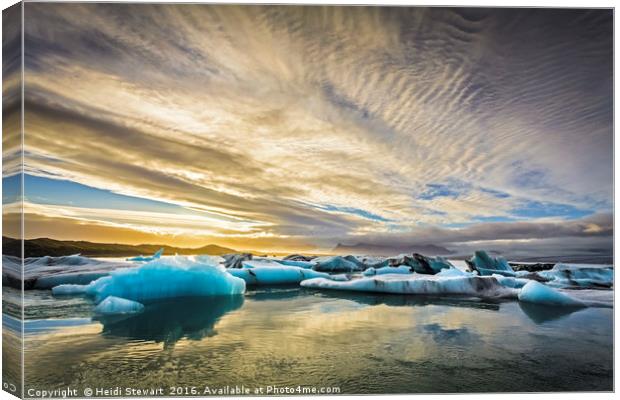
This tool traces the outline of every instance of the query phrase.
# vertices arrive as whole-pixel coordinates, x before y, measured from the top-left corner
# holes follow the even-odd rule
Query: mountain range
[[[164,248],[164,254],[169,255],[179,254],[188,255],[219,255],[238,252],[236,250],[212,244],[207,245],[197,248],[182,248],[165,245],[149,244],[133,245],[105,243],[96,243],[85,241],[66,241],[47,238],[38,238],[24,240],[24,247],[25,257],[59,256],[63,256],[75,254],[92,257],[102,256],[119,257],[128,257],[132,256],[153,254],[159,249]],[[2,254],[20,257],[21,252],[21,240],[3,236],[2,239]]]

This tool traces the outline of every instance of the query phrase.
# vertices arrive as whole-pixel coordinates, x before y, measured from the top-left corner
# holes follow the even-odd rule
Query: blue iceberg
[[[365,270],[363,273],[364,276],[369,276],[389,274],[410,274],[413,272],[411,267],[403,265],[396,267],[389,267],[389,266],[378,268],[371,267]]]
[[[536,281],[530,281],[522,288],[518,296],[519,301],[538,304],[542,305],[555,306],[580,307],[586,307],[586,305],[581,301],[577,299],[556,290]]]
[[[514,288],[520,288],[524,287],[527,283],[532,282],[528,279],[518,278],[512,277],[508,277],[498,274],[493,274],[492,276],[502,285],[507,287]]]
[[[53,294],[83,293],[94,298],[97,303],[109,296],[113,296],[146,304],[157,300],[182,297],[195,297],[243,294],[245,290],[245,281],[229,274],[223,266],[219,264],[220,258],[202,256],[198,259],[190,257],[177,256],[160,260],[155,260],[136,267],[120,269],[110,272],[110,274],[82,287],[78,285],[60,285],[53,289]]]
[[[315,259],[315,264],[313,269],[317,271],[328,272],[349,272],[360,271],[364,269],[361,265],[353,262],[343,257],[339,256],[331,256],[327,257],[320,257]]]
[[[474,255],[471,259],[466,261],[471,270],[477,271],[482,276],[489,276],[493,274],[497,274],[505,276],[515,276],[517,275],[507,261],[502,257],[491,257],[484,251],[481,250],[475,251]]]
[[[163,254],[164,250],[164,248],[162,248],[156,252],[151,256],[144,256],[142,255],[126,259],[127,261],[140,262],[149,262],[155,260],[160,259]]]

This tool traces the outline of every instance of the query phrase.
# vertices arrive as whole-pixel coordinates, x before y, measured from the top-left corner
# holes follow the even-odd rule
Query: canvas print
[[[158,397],[163,396],[405,394],[431,393],[613,391],[613,9],[608,9],[83,3],[24,2],[3,11],[3,336],[3,390],[19,397]]]

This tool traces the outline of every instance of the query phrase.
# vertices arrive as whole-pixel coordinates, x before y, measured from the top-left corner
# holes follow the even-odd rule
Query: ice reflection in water
[[[244,299],[242,295],[232,296],[204,297],[170,300],[149,305],[145,308],[144,312],[136,315],[102,317],[98,320],[103,324],[102,334],[136,340],[162,342],[166,345],[171,345],[184,338],[196,340],[215,335],[214,326],[219,319],[226,314],[241,307]]]
[[[42,388],[59,387],[115,386],[166,387],[174,385],[210,386],[243,384],[247,386],[288,385],[339,386],[344,393],[389,393],[515,391],[612,390],[612,309],[589,309],[560,313],[549,309],[525,307],[516,302],[487,302],[476,299],[436,299],[407,296],[322,292],[297,288],[262,288],[249,291],[244,298],[228,298],[224,300],[186,299],[148,306],[144,314],[121,320],[104,320],[84,325],[59,328],[26,337],[26,378],[32,387]],[[44,311],[57,318],[73,318],[77,305],[71,304],[66,314],[60,309]]]

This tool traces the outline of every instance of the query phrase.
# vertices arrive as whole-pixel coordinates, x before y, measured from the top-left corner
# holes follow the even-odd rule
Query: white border
[[[569,8],[616,8],[616,1],[600,0],[581,1],[577,0],[538,0],[529,0],[524,1],[504,0],[499,1],[487,0],[464,1],[460,0],[436,1],[431,0],[421,1],[410,1],[388,0],[375,1],[361,0],[339,0],[335,1],[321,0],[305,1],[299,0],[277,1],[265,1],[239,0],[235,1],[215,0],[200,2],[195,2],[178,0],[158,1],[133,0],[132,3],[216,3],[257,4],[265,3],[274,4],[332,4],[355,5],[384,5],[407,6],[466,6],[489,7],[546,7]],[[539,393],[529,394],[519,393],[517,394],[468,394],[448,395],[469,399],[476,399],[481,397],[485,399],[536,399],[540,398],[558,400],[586,399],[591,400],[613,398],[614,394],[604,393],[555,393],[543,394]],[[410,397],[425,400],[445,399],[446,395],[378,395],[373,397],[384,399],[397,397],[401,398]],[[618,75],[618,65],[615,61],[618,48],[619,37],[614,14],[614,77]],[[618,198],[620,190],[616,180],[616,169],[615,156],[620,148],[620,144],[614,140],[614,198]],[[618,334],[617,317],[617,309],[614,309],[614,346],[617,342]],[[617,388],[618,378],[618,357],[614,357],[614,387]],[[16,3],[16,0],[0,0],[2,10]],[[0,390],[0,400],[16,399],[6,392]],[[366,396],[339,396],[338,399],[362,399]],[[614,234],[614,254],[620,240]],[[618,81],[614,78],[614,99],[618,88]],[[615,117],[617,106],[614,101],[614,139],[616,123]],[[614,217],[614,232],[618,232],[618,223]],[[264,397],[238,397],[242,399],[264,399]],[[90,1],[67,0],[64,2],[98,2]],[[298,399],[303,397],[282,397],[286,399]],[[38,0],[27,0],[27,2],[33,2]],[[614,293],[615,298],[617,302],[617,293]],[[0,184],[0,196],[2,193],[2,189]],[[322,396],[319,398],[326,398],[329,396]],[[0,229],[2,223],[0,218]]]

